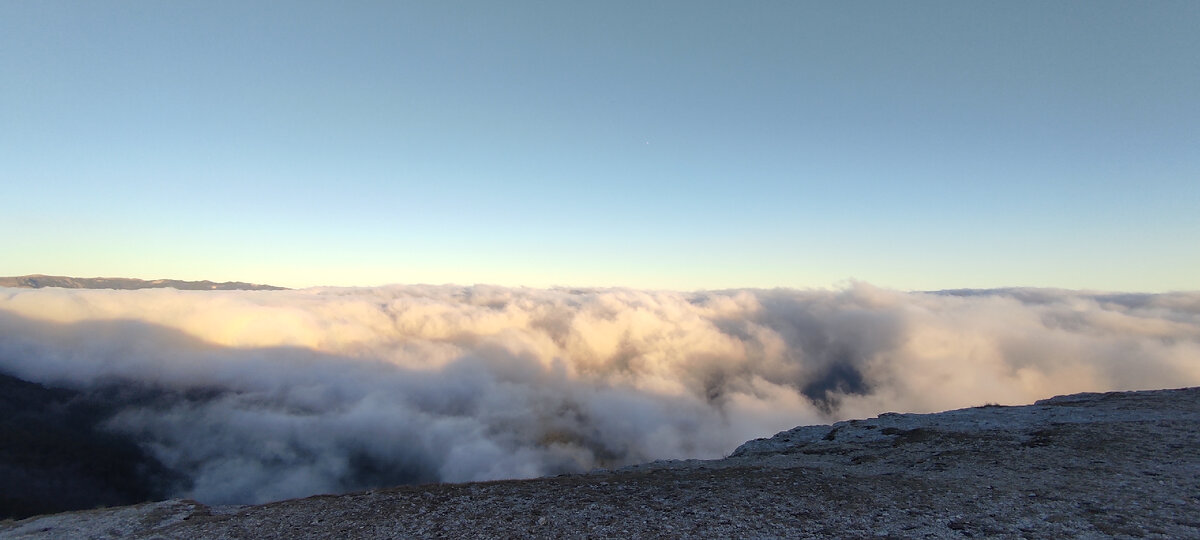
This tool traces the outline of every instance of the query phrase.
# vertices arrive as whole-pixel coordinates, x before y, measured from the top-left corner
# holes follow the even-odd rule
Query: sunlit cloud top
[[[131,437],[186,480],[169,492],[210,502],[252,502],[408,482],[490,480],[584,471],[667,458],[717,458],[745,441],[799,425],[873,416],[886,411],[929,412],[988,403],[1021,404],[1063,393],[1200,386],[1200,293],[1097,295],[1055,290],[959,291],[952,293],[905,293],[860,283],[840,290],[741,290],[689,293],[618,289],[531,289],[431,286],[270,291],[0,289],[0,372],[34,382],[77,389],[114,411],[105,428]]]

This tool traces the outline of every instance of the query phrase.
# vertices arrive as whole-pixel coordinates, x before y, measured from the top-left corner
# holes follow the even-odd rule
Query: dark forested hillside
[[[165,468],[126,437],[103,430],[101,425],[114,411],[100,400],[73,390],[47,387],[0,373],[0,518],[20,518],[43,513],[136,503],[164,496],[163,490],[175,480]]]

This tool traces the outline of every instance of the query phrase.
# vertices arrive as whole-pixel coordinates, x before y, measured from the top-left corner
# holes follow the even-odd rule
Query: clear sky
[[[404,283],[625,286],[673,289],[835,285],[851,278],[903,289],[1027,286],[1153,291],[1200,287],[1200,4],[1192,1],[970,2],[365,2],[3,2],[0,9],[0,273],[256,281],[290,286]]]

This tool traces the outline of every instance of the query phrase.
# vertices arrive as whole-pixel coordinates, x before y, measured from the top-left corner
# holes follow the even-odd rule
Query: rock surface
[[[884,414],[877,418],[798,428],[744,444],[725,460],[656,462],[622,469],[532,480],[410,486],[337,496],[319,496],[249,507],[210,507],[193,501],[179,500],[45,516],[0,523],[0,538],[180,538],[615,537],[890,537],[903,538],[1200,537],[1200,388],[1062,396],[1019,407],[986,406],[934,414]]]

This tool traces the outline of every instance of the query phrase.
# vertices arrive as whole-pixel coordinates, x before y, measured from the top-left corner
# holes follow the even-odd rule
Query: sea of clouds
[[[746,440],[800,425],[875,415],[885,411],[928,412],[993,403],[1020,404],[1062,393],[1200,386],[1200,293],[1107,294],[1037,289],[909,293],[856,283],[839,290],[748,290],[677,292],[616,289],[534,289],[485,286],[403,286],[263,291],[0,289],[0,372],[35,382],[87,391],[111,401],[118,412],[104,424],[108,430],[132,437],[157,459],[187,479],[173,494],[212,503],[248,503],[402,483],[520,478],[619,466],[663,458],[717,458]]]

